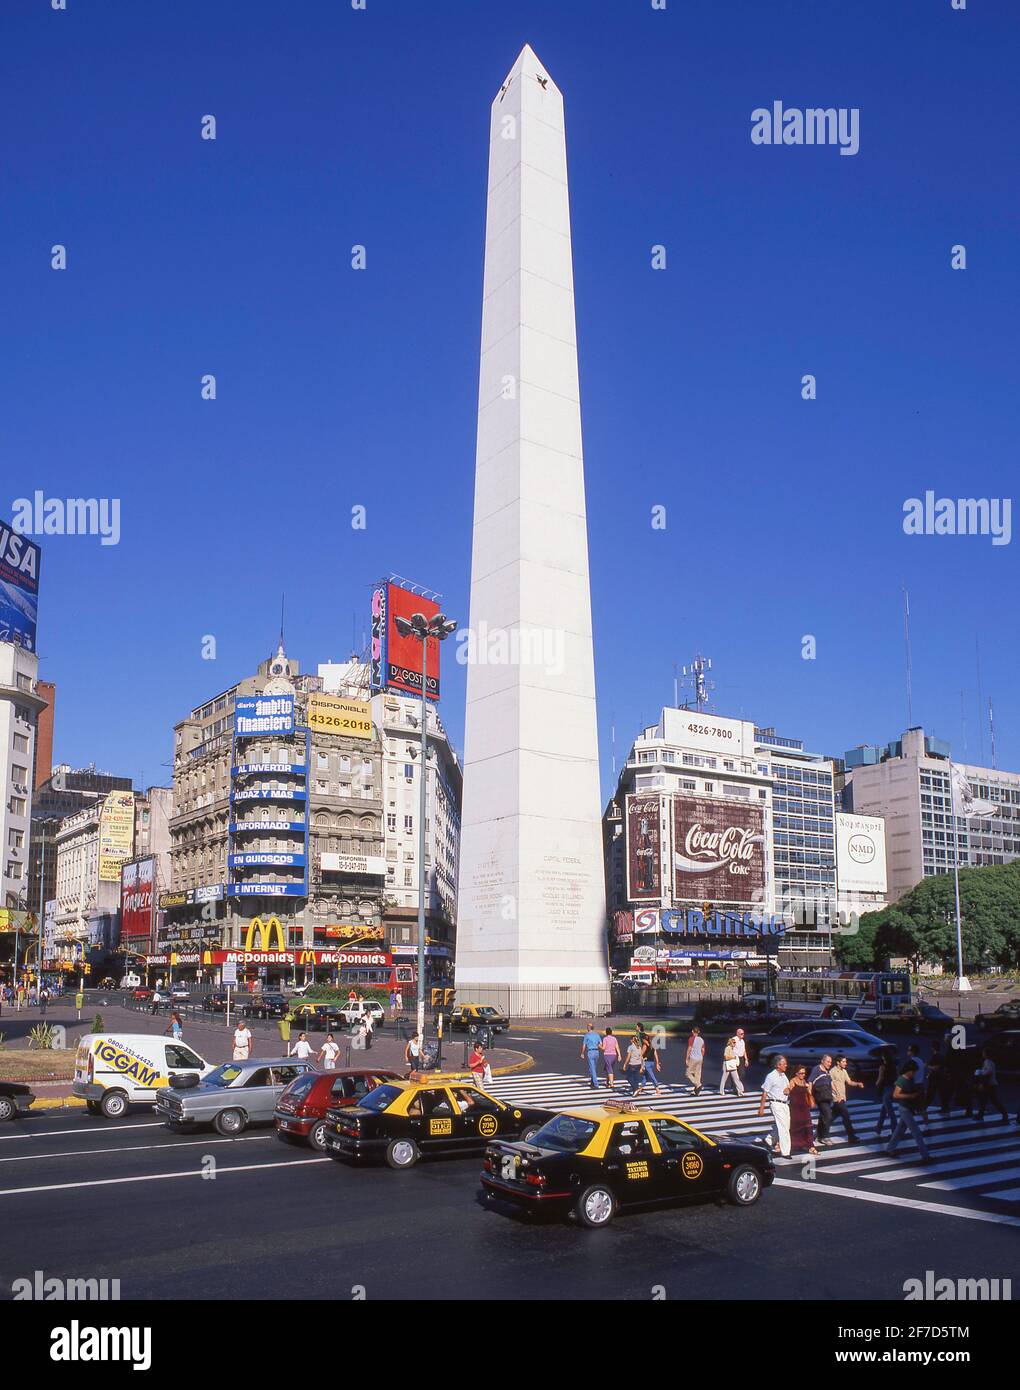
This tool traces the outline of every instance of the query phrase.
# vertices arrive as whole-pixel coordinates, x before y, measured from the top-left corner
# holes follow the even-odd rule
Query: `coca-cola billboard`
[[[662,897],[662,870],[661,795],[629,795],[626,799],[627,821],[627,899],[632,902],[651,901],[660,902]]]
[[[765,866],[764,810],[761,806],[676,795],[673,800],[673,836],[674,896],[678,900],[759,905],[764,898]]]

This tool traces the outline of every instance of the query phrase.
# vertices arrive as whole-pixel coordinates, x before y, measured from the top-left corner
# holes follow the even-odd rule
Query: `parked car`
[[[1008,1073],[1020,1072],[1020,1029],[1000,1031],[985,1044],[996,1067],[999,1072]],[[974,1067],[980,1066],[980,1059]]]
[[[131,1103],[153,1105],[166,1078],[174,1087],[195,1084],[213,1070],[213,1066],[182,1042],[155,1034],[89,1033],[80,1035],[76,1055],[72,1094],[85,1100],[88,1113],[111,1119],[122,1119]]]
[[[993,1032],[1005,1029],[1012,1029],[1020,1027],[1020,999],[1012,999],[998,1006],[992,1013],[978,1013],[975,1017],[974,1022],[977,1027],[989,1032]]]
[[[850,1062],[852,1075],[858,1072],[870,1074],[878,1071],[882,1054],[888,1045],[879,1038],[861,1030],[839,1029],[828,1025],[823,1029],[814,1030],[784,1042],[777,1041],[761,1048],[758,1055],[761,1062],[770,1069],[776,1056],[785,1055],[791,1068],[798,1064],[814,1065],[825,1055],[845,1054]]]
[[[335,1031],[347,1022],[340,1011],[341,1006],[335,1003],[307,1002],[295,1003],[291,1001],[290,1010],[294,1016],[294,1030],[311,1030]]]
[[[173,997],[170,989],[166,987],[152,989],[149,1002],[157,1006],[170,1005]]]
[[[132,990],[131,998],[135,1000],[142,1001],[150,999],[154,992],[153,990],[147,987],[137,987]]]
[[[319,1152],[325,1152],[324,1130],[328,1108],[342,1108],[358,1105],[364,1096],[386,1081],[400,1079],[401,1074],[390,1070],[352,1069],[338,1072],[308,1072],[291,1082],[279,1098],[274,1115],[278,1137],[282,1140],[302,1139]]]
[[[782,1019],[766,1031],[750,1033],[744,1037],[749,1061],[756,1060],[762,1048],[769,1046],[775,1042],[789,1042],[803,1034],[823,1028],[829,1031],[847,1031],[858,1032],[862,1031],[861,1025],[850,1022],[835,1021],[820,1018],[800,1017]]]
[[[172,1002],[177,1003],[184,1003],[189,1002],[191,993],[189,987],[183,984],[174,984],[170,990],[170,997]]]
[[[238,1006],[238,1012],[240,1016],[266,1019],[283,1017],[288,1009],[288,1001],[282,993],[276,992],[264,992],[242,1001]]]
[[[492,1034],[508,1031],[509,1021],[506,1015],[492,1006],[469,1003],[455,1005],[450,1014],[450,1031],[466,1031],[472,1034],[482,1027],[487,1027]]]
[[[239,1135],[252,1123],[272,1123],[277,1103],[285,1088],[300,1075],[313,1070],[312,1062],[291,1057],[280,1059],[259,1059],[246,1062],[228,1062],[212,1071],[195,1086],[183,1089],[165,1088],[157,1092],[155,1110],[172,1130],[198,1126],[211,1125],[223,1136]]]
[[[228,992],[224,989],[214,991],[203,998],[202,1005],[203,1009],[215,1012],[224,1012],[227,1004]]]
[[[877,1016],[867,1021],[867,1028],[876,1034],[909,1033],[916,1035],[926,1034],[942,1037],[955,1021],[948,1013],[925,1001],[899,1004],[895,1011]]]
[[[23,1083],[11,1081],[0,1081],[0,1122],[7,1120],[12,1120],[28,1112],[35,1098],[29,1086]]]
[[[385,1021],[385,1012],[381,1004],[375,1000],[349,1001],[338,1009],[338,1015],[349,1028],[353,1028],[355,1024],[368,1015],[372,1017],[375,1027]]]

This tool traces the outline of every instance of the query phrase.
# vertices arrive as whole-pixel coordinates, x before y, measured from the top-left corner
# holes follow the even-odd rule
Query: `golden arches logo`
[[[264,922],[260,917],[254,918],[249,925],[246,936],[244,949],[249,952],[255,949],[267,952],[273,949],[271,944],[274,930],[276,934],[277,943],[276,950],[283,952],[287,949],[283,927],[278,917],[272,916]],[[256,930],[261,938],[259,947],[252,946]]]

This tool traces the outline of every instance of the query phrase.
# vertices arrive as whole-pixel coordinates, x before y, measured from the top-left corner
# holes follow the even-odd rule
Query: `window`
[[[414,825],[414,818],[412,814],[405,814],[404,819],[404,831],[409,834],[413,833]]]
[[[13,740],[13,745],[14,751],[27,754],[29,750],[29,741],[27,736],[15,733]]]
[[[24,865],[17,861],[8,861],[6,869],[6,878],[14,880],[20,880],[23,876]]]
[[[26,814],[27,805],[26,801],[22,798],[11,796],[9,803],[10,814],[22,816]]]
[[[388,812],[386,817],[387,825],[387,831],[392,832],[396,832],[396,814],[392,812]]]
[[[27,767],[21,765],[16,763],[12,763],[11,768],[12,780],[17,783],[27,785],[28,771]]]
[[[23,847],[24,843],[24,831],[15,829],[10,829],[8,833],[8,843],[11,848],[19,849]]]
[[[319,752],[317,755],[317,770],[323,771],[328,770],[329,761],[327,753]]]

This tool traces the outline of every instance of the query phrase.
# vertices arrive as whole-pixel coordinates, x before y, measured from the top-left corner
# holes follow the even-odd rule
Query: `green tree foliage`
[[[858,933],[837,938],[836,951],[841,964],[851,969],[882,968],[889,957],[906,957],[917,962],[942,963],[950,973],[955,973],[956,949],[955,904],[953,875],[927,877],[892,905],[880,911],[861,915]],[[976,973],[993,965],[1015,970],[1020,960],[1020,860],[1010,864],[964,868],[959,873],[964,971]]]

